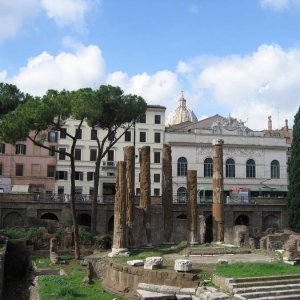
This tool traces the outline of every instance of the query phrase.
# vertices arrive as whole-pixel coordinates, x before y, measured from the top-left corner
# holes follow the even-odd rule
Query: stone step
[[[273,290],[256,292],[242,293],[244,294],[240,294],[247,299],[255,299],[265,297],[270,297],[285,296],[289,295],[293,296],[296,294],[300,294],[300,290],[298,289],[294,289],[296,290]]]
[[[246,293],[263,292],[272,290],[276,289],[277,290],[281,290],[281,291],[293,289],[293,290],[298,289],[300,290],[300,283],[298,284],[288,284],[284,285],[268,286],[256,286],[245,288],[239,288],[233,289],[233,292],[236,293],[241,294]]]
[[[231,286],[232,289],[240,288],[244,288],[258,286],[275,286],[279,284],[280,282],[280,285],[289,284],[300,284],[300,278],[298,279],[281,279],[280,281],[278,280],[263,280],[261,277],[261,281],[252,281],[244,282],[232,283]]]
[[[274,296],[260,297],[256,298],[252,298],[250,299],[253,300],[299,300],[300,298],[300,293],[296,293],[298,294],[290,295],[286,295]],[[251,298],[248,298],[247,298],[241,295],[237,295],[239,294],[235,295],[234,294],[234,299],[237,300],[246,300]]]
[[[264,280],[275,280],[280,281],[284,279],[300,279],[300,274],[294,274],[290,275],[274,276],[269,276],[251,277],[245,277],[235,278],[229,281],[237,282],[235,283],[243,282],[247,282],[251,281],[252,282]]]

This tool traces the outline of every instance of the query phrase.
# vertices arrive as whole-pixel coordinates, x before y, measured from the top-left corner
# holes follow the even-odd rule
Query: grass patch
[[[128,257],[115,257],[116,261],[125,263],[129,260],[143,260],[148,257],[157,256],[162,257],[165,255],[174,253],[178,253],[184,249],[186,248],[187,244],[186,242],[182,242],[177,245],[173,246],[164,246],[152,249],[146,249],[136,250],[130,251],[130,256]]]
[[[59,268],[59,266],[54,264],[50,261],[50,258],[45,256],[34,256],[33,255],[32,260],[38,268]]]
[[[84,277],[86,274],[86,268],[80,266],[78,261],[71,261],[67,267],[70,275],[63,276],[53,275],[45,276],[47,275],[39,276],[39,289],[41,300],[58,300],[56,299],[65,300],[77,299],[100,300],[111,300],[115,298],[119,300],[124,299],[117,295],[107,292],[102,288],[99,280],[96,278],[94,283],[90,285],[87,285],[82,282]]]
[[[222,276],[227,277],[251,277],[262,276],[283,275],[296,274],[300,274],[300,266],[293,266],[280,262],[274,263],[238,263],[226,265],[218,265],[216,268],[215,273]]]

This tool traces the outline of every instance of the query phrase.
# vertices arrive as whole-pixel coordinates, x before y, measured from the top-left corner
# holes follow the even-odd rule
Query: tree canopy
[[[300,233],[300,106],[299,109],[295,116],[294,120],[293,133],[293,137],[291,149],[291,156],[288,165],[288,175],[289,179],[288,194],[288,204],[289,224],[292,229]]]

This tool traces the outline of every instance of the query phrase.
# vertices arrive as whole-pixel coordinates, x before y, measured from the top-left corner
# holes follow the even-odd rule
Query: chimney
[[[285,123],[285,130],[288,131],[288,120],[286,118]]]
[[[272,120],[271,116],[268,116],[268,130],[271,131],[272,131]]]

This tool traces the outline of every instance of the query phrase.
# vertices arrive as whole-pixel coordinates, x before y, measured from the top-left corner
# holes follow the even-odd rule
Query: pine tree
[[[300,106],[299,109],[295,116],[293,130],[293,139],[291,149],[291,156],[288,165],[289,186],[288,191],[288,206],[289,224],[292,229],[300,233]]]

